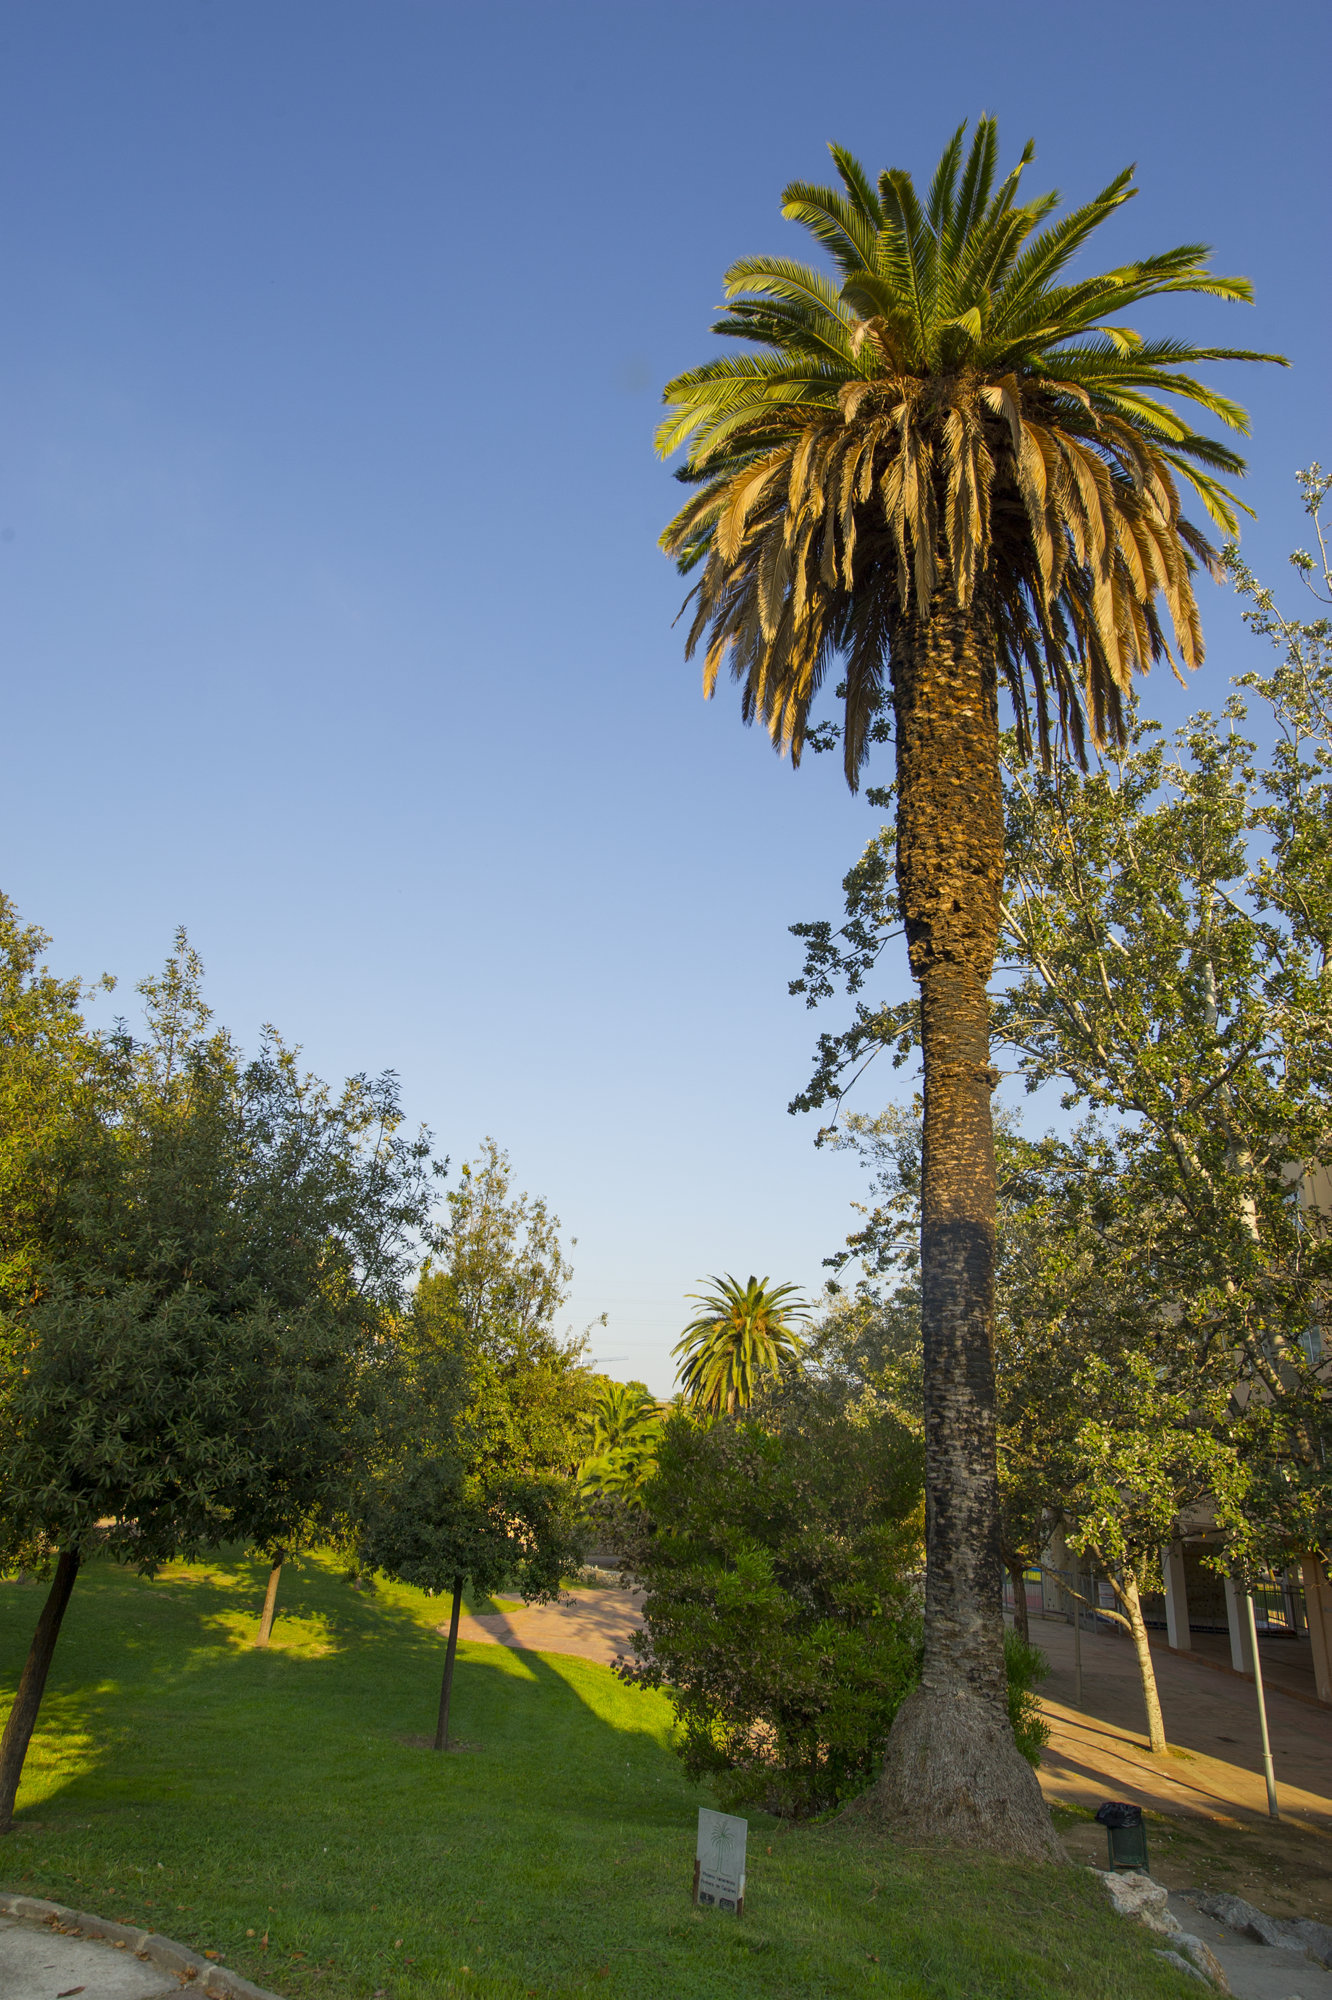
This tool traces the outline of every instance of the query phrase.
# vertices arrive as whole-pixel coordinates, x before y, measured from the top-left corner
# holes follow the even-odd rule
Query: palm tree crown
[[[797,1327],[808,1313],[793,1284],[770,1286],[766,1275],[761,1281],[751,1275],[744,1288],[733,1276],[709,1278],[713,1292],[692,1296],[704,1310],[687,1325],[672,1354],[686,1357],[678,1373],[684,1392],[692,1406],[714,1414],[748,1406],[763,1375],[776,1378],[784,1365],[794,1359],[804,1343]]]
[[[805,225],[833,259],[838,278],[781,257],[742,258],[725,276],[730,310],[712,329],[757,346],[682,374],[666,386],[660,453],[689,448],[679,477],[700,487],[661,537],[685,572],[702,562],[688,651],[707,636],[705,691],[710,694],[727,651],[744,706],[798,762],[813,700],[834,657],[845,667],[844,766],[853,789],[867,750],[895,635],[945,593],[961,613],[982,622],[1026,740],[1051,753],[1052,702],[1064,740],[1082,757],[1084,704],[1095,741],[1119,739],[1131,674],[1170,652],[1158,608],[1164,602],[1181,661],[1195,667],[1204,652],[1190,572],[1216,559],[1206,536],[1180,513],[1181,479],[1227,534],[1235,531],[1237,503],[1219,475],[1242,472],[1243,460],[1176,409],[1190,404],[1243,433],[1245,412],[1188,372],[1203,361],[1281,358],[1140,335],[1110,318],[1165,293],[1249,300],[1249,281],[1210,274],[1198,243],[1068,282],[1063,273],[1094,231],[1134,194],[1128,168],[1091,201],[1046,226],[1058,194],[1020,203],[1019,182],[1034,146],[996,189],[997,125],[983,117],[964,160],[964,125],[950,140],[923,203],[904,170],[870,178],[848,151],[831,147],[843,190],[795,182],[784,191],[783,214]]]

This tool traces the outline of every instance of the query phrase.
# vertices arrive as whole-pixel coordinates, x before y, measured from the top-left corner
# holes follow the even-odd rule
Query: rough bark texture
[[[279,1585],[284,1558],[280,1555],[271,1568],[260,1622],[255,1642],[256,1648],[266,1648],[269,1643],[276,1610]]]
[[[79,1553],[67,1550],[59,1555],[53,1582],[42,1609],[0,1745],[0,1834],[11,1830],[16,1795],[61,1625],[80,1565]]]
[[[1150,1748],[1153,1753],[1164,1754],[1167,1748],[1163,1718],[1148,1636],[1141,1609],[1139,1589],[1136,1580],[1129,1576],[1118,1590],[1125,1612],[1134,1646],[1144,1699]]]
[[[1015,1855],[1063,1857],[1033,1771],[1016,1749],[1007,1717],[1002,1631],[1002,1570],[995,1448],[993,1313],[996,1198],[987,986],[997,949],[1004,857],[996,677],[983,615],[958,612],[946,579],[925,618],[903,623],[891,636],[898,788],[898,885],[913,975],[920,986],[924,1082],[921,1251],[925,1397],[927,1575],[923,1679],[893,1722],[883,1773],[870,1805],[902,1838],[961,1842]]]
[[[434,1747],[435,1751],[447,1751],[449,1743],[449,1726],[451,1699],[464,1580],[461,1575],[454,1579],[449,1630]]]

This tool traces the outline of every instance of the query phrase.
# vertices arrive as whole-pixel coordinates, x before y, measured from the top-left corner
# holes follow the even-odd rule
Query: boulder
[[[1197,1897],[1200,1911],[1239,1933],[1267,1946],[1281,1946],[1287,1942],[1282,1934],[1283,1926],[1240,1897],[1225,1893],[1214,1893]]]
[[[1221,1992],[1228,1994],[1231,1990],[1224,1970],[1207,1943],[1195,1935],[1181,1931],[1172,1940],[1172,1950],[1180,1953]]]
[[[1206,1976],[1186,1958],[1173,1949],[1163,1949],[1155,1952],[1155,1956],[1188,1976],[1207,1985]]]

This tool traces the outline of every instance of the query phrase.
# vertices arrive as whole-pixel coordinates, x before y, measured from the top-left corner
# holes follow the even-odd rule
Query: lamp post
[[[1270,1746],[1261,1663],[1259,1655],[1253,1596],[1246,1592],[1244,1599],[1250,1652],[1252,1659],[1269,1814],[1274,1821],[1280,1819],[1272,1755]]]

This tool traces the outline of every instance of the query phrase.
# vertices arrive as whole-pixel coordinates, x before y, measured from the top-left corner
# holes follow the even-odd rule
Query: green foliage
[[[690,1322],[672,1352],[684,1358],[678,1374],[686,1398],[698,1410],[714,1413],[748,1408],[762,1380],[776,1380],[801,1351],[799,1327],[808,1313],[793,1284],[770,1286],[766,1276],[760,1280],[751,1275],[745,1287],[729,1275],[711,1278],[712,1292],[693,1296],[704,1310]]]
[[[176,1554],[239,1539],[275,1551],[329,1523],[374,1426],[378,1344],[430,1206],[429,1140],[404,1140],[393,1079],[354,1078],[335,1099],[269,1031],[258,1057],[246,1063],[225,1032],[209,1029],[198,961],[182,936],[161,980],[144,981],[147,1038],[92,1037],[77,1019],[74,989],[57,987],[35,964],[33,935],[8,926],[1,940],[14,1031],[0,1045],[0,1092],[29,1099],[35,1114],[4,1146],[10,1170],[32,1166],[36,1194],[5,1204],[3,1264],[10,1278],[0,1340],[0,1563],[39,1567],[54,1549],[110,1554],[148,1569]]]
[[[512,1192],[510,1163],[492,1139],[449,1196],[450,1222],[417,1285],[410,1311],[396,1327],[386,1423],[350,1528],[351,1543],[361,1564],[432,1592],[445,1592],[465,1577],[487,1592],[509,1582],[528,1598],[551,1598],[580,1554],[573,1477],[592,1386],[582,1360],[586,1340],[562,1337],[554,1327],[572,1274],[559,1242],[559,1225],[541,1200]]]
[[[599,1389],[586,1424],[587,1455],[579,1471],[580,1490],[586,1498],[616,1499],[632,1504],[655,1469],[664,1412],[643,1383],[622,1384],[605,1379]]]
[[[1004,1644],[1009,1721],[1018,1750],[1035,1768],[1039,1763],[1041,1750],[1049,1739],[1049,1730],[1042,1716],[1035,1687],[1049,1672],[1048,1664],[1043,1653],[1012,1630],[1005,1629]]]
[[[708,1778],[728,1806],[756,1805],[795,1818],[822,1811],[869,1784],[895,1709],[918,1677],[919,1618],[911,1577],[921,1555],[921,1453],[916,1439],[889,1413],[855,1410],[826,1388],[803,1381],[773,1393],[751,1417],[703,1424],[677,1413],[665,1424],[656,1475],[644,1491],[644,1514],[628,1558],[644,1584],[648,1637],[635,1640],[637,1661],[623,1670],[637,1685],[669,1687],[680,1719],[680,1753],[691,1775]]]

